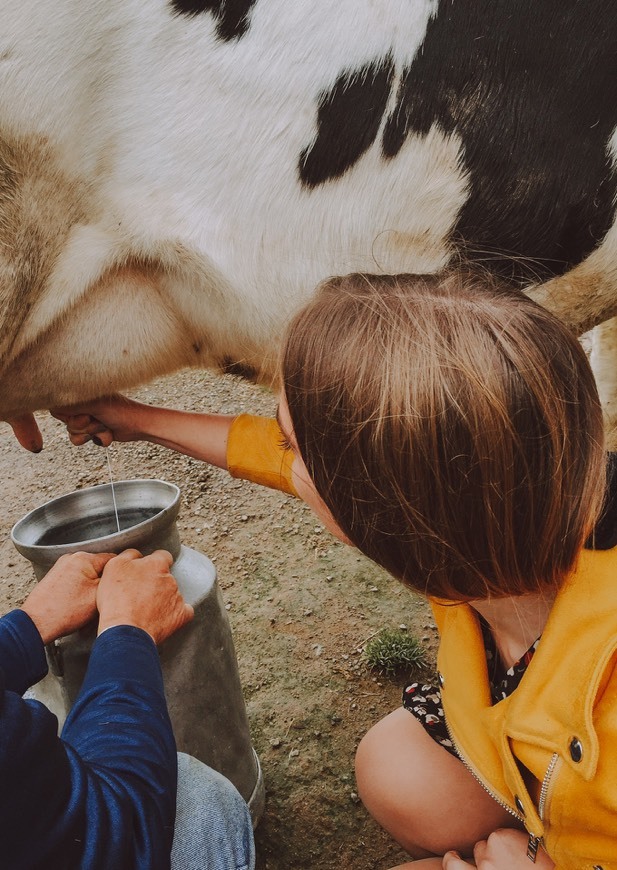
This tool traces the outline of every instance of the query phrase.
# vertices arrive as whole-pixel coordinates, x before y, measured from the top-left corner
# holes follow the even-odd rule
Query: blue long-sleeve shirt
[[[58,738],[56,717],[40,702],[22,699],[22,693],[48,673],[43,644],[35,625],[25,612],[17,609],[0,619],[0,868],[16,870],[168,870],[174,825],[177,778],[176,748],[165,700],[161,670],[155,644],[143,630],[126,626],[109,628],[95,642],[82,688]]]

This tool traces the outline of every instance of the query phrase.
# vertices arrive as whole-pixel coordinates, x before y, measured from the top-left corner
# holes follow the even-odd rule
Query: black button
[[[525,810],[522,802],[519,796],[515,794],[515,804],[517,809],[522,816],[525,816]]]
[[[583,754],[583,747],[579,739],[575,737],[571,740],[569,748],[571,757],[574,762],[580,762],[582,758]]]

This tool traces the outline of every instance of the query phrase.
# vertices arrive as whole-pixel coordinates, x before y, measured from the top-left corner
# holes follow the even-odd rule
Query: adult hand
[[[463,860],[457,852],[449,852],[444,855],[442,866],[443,870],[462,870],[469,867],[476,867],[480,870],[529,870],[530,864],[527,854],[528,835],[524,832],[512,829],[499,829],[491,834],[488,839],[478,842],[474,848],[474,863]],[[552,870],[555,865],[544,850],[539,849],[534,867],[538,870]]]
[[[142,434],[136,427],[136,422],[145,406],[119,394],[113,394],[99,399],[77,405],[51,409],[50,414],[66,424],[70,441],[78,447],[92,440],[99,445],[107,447],[114,441],[125,442],[139,440]]]
[[[12,428],[15,436],[21,446],[33,453],[39,453],[43,447],[43,439],[37,423],[33,414],[29,413],[11,419],[8,421]]]
[[[159,550],[143,558],[137,550],[126,550],[108,562],[97,590],[97,604],[99,612],[99,634],[106,629],[118,625],[131,625],[145,630],[158,645],[193,618],[193,608],[185,602],[169,569],[173,560],[168,552]]]
[[[96,613],[96,595],[100,577],[105,566],[113,557],[112,553],[94,554],[79,552],[61,556],[51,569],[35,587],[26,599],[21,608],[28,614],[35,624],[44,643],[48,643],[60,637],[75,631],[95,617]]]

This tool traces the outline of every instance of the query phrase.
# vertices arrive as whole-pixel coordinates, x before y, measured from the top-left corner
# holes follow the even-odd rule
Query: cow
[[[266,0],[62,0],[52,3],[0,0],[0,419],[12,420],[35,410],[86,400],[189,366],[212,367],[270,383],[275,375],[278,342],[288,320],[326,276],[350,272],[433,272],[450,263],[470,259],[533,296],[563,318],[578,335],[599,324],[614,353],[602,391],[608,406],[617,392],[617,283],[617,5],[609,0],[314,0],[310,3]]]

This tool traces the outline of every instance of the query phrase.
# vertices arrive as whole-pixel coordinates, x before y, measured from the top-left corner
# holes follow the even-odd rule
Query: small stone
[[[272,748],[278,748],[280,747],[282,742],[280,738],[277,737],[270,740],[270,744]]]
[[[407,631],[408,629],[407,625],[405,624],[401,624],[400,623],[399,628],[401,631]]]
[[[351,801],[356,804],[360,801],[358,794],[354,792],[351,792],[349,796]]]
[[[289,757],[296,757],[299,755],[299,751],[296,747],[289,752]]]

